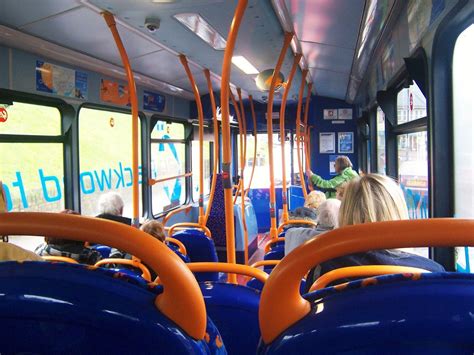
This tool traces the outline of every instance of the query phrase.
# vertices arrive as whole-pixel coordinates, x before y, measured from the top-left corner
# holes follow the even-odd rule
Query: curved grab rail
[[[251,265],[251,267],[256,268],[264,266],[275,266],[279,264],[281,260],[261,260]]]
[[[146,281],[151,282],[151,274],[147,267],[139,261],[134,259],[130,260],[129,259],[113,258],[106,258],[108,259],[103,259],[97,262],[94,266],[100,267],[100,266],[108,264],[113,264],[131,266],[139,269],[143,272],[142,273],[141,277],[146,280]]]
[[[193,206],[191,205],[187,205],[189,206],[183,206],[167,213],[162,222],[163,226],[165,226],[169,219],[174,215],[180,213],[184,211],[186,213],[184,214],[189,214]]]
[[[177,239],[170,237],[166,237],[166,240],[167,242],[175,244],[178,248],[179,252],[185,256],[187,255],[187,250],[185,246],[182,242]]]
[[[262,292],[259,313],[260,328],[263,340],[266,344],[270,343],[286,329],[307,315],[311,309],[310,303],[299,294],[300,281],[304,274],[314,266],[331,259],[346,255],[372,250],[430,246],[444,247],[465,245],[474,247],[474,220],[441,218],[435,219],[394,221],[363,224],[343,227],[324,233],[300,246],[287,255],[282,261],[272,272]],[[274,317],[275,309],[279,309],[279,317]]]
[[[279,242],[284,241],[285,241],[285,238],[281,237],[278,237],[278,238],[270,240],[265,246],[264,253],[265,251],[265,254],[269,252],[271,248],[271,246]]]
[[[204,339],[207,319],[205,306],[200,289],[193,275],[182,260],[165,245],[150,235],[137,229],[116,222],[100,219],[67,214],[48,213],[13,212],[0,214],[0,235],[36,235],[81,241],[89,241],[110,246],[127,252],[138,257],[160,276],[165,287],[162,293],[155,298],[155,305],[162,313],[172,320],[194,339]]]
[[[256,165],[257,147],[257,141],[258,143],[257,134],[257,127],[256,118],[252,95],[249,95],[249,100],[252,118],[253,127],[254,145],[254,149],[252,166],[251,175],[250,175],[248,188],[245,191],[245,197],[246,197],[251,187],[255,170]]]
[[[177,223],[170,227],[168,231],[168,236],[170,237],[173,235],[174,231],[178,229],[178,228],[189,227],[195,229],[201,229],[205,234],[207,236],[211,239],[211,233],[209,229],[209,228],[198,223],[187,222],[183,222],[181,223]]]
[[[41,256],[41,258],[47,261],[53,261],[69,263],[75,264],[79,264],[79,262],[69,257],[57,256]]]
[[[309,220],[297,219],[292,219],[294,220],[289,220],[285,222],[282,223],[278,228],[278,234],[280,234],[283,230],[285,226],[293,224],[306,224],[310,226],[317,227],[317,222]]]
[[[430,273],[430,271],[420,268],[403,266],[385,265],[369,265],[365,266],[357,266],[340,268],[328,272],[318,278],[312,285],[309,292],[311,292],[325,288],[329,284],[333,282],[344,278],[365,277],[393,274],[414,273]]]
[[[300,148],[301,138],[300,140],[301,133],[300,128],[301,130],[301,115],[304,89],[306,81],[306,77],[308,73],[308,69],[304,69],[302,72],[302,79],[299,90],[299,95],[297,107],[296,121],[295,125],[296,133],[296,146],[298,167],[300,175],[300,180],[304,197],[306,199],[307,195],[306,184],[305,182],[303,168],[300,153]]]
[[[216,262],[197,262],[186,264],[192,272],[222,272],[234,274],[238,274],[247,276],[252,277],[257,279],[263,283],[265,283],[268,278],[268,274],[261,270],[245,265],[228,263]],[[156,283],[160,283],[159,276],[155,280]]]

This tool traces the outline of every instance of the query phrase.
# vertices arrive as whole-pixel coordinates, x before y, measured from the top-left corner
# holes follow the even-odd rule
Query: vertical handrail
[[[233,207],[232,184],[230,165],[232,156],[231,151],[230,126],[229,119],[229,89],[231,65],[231,61],[238,33],[247,4],[249,0],[239,0],[230,28],[227,40],[227,44],[224,53],[221,81],[221,97],[222,129],[223,161],[222,166],[225,206],[226,229],[227,259],[227,263],[236,263],[235,247],[234,214]],[[236,274],[229,274],[229,282],[236,283]]]
[[[242,122],[239,106],[238,106],[234,95],[231,89],[229,89],[231,101],[234,107],[237,119],[239,131],[239,158],[240,156],[239,163],[241,169],[242,169],[243,147]],[[233,200],[234,206],[237,202],[237,199],[242,185],[243,179],[242,172],[241,170],[240,177],[236,190],[236,193]]]
[[[198,222],[201,226],[205,226],[204,217],[204,195],[203,191],[204,185],[204,180],[203,176],[204,172],[203,161],[203,150],[204,130],[203,111],[202,104],[198,88],[196,84],[192,73],[189,66],[186,56],[182,54],[180,54],[179,58],[185,70],[191,85],[194,95],[196,102],[198,112],[199,130],[199,158],[200,156],[199,165],[200,170],[199,181],[199,217]]]
[[[282,221],[286,222],[288,219],[287,186],[286,185],[286,165],[285,146],[286,142],[285,121],[285,115],[287,98],[291,88],[292,83],[298,64],[301,60],[302,54],[298,53],[294,56],[293,64],[289,75],[288,80],[282,99],[280,110],[280,133],[282,161],[282,202],[283,208]]]
[[[217,173],[219,158],[219,129],[218,125],[217,116],[216,104],[210,75],[210,71],[208,69],[204,69],[204,73],[207,82],[210,98],[213,117],[214,141],[213,143],[214,147],[214,153],[213,174],[208,204],[203,222],[206,226],[209,218],[210,213],[212,206],[215,192],[217,179]]]
[[[309,107],[311,96],[312,88],[313,84],[309,82],[307,89],[307,96],[305,104],[304,120],[305,136],[305,142],[304,142],[306,161],[306,171],[311,170],[309,151],[308,147],[309,145],[309,129],[308,125]]]
[[[254,142],[254,151],[252,169],[249,181],[249,185],[248,188],[245,193],[246,197],[251,187],[252,182],[255,170],[256,163],[257,149],[257,128],[256,117],[254,108],[253,99],[252,95],[249,95],[249,99],[252,117],[253,126]]]
[[[311,126],[308,126],[305,140],[306,154],[306,161],[307,171],[310,170],[311,170],[311,163],[310,159],[311,155]],[[309,191],[313,191],[314,189],[312,183],[309,183],[307,187]]]
[[[139,197],[138,174],[138,143],[139,139],[138,130],[138,104],[135,81],[129,59],[116,26],[114,15],[106,11],[101,13],[114,38],[115,43],[120,54],[123,65],[126,73],[129,90],[132,115],[132,174],[133,178],[132,185],[132,197],[133,213],[132,224],[137,228],[139,224]]]
[[[241,156],[241,195],[241,211],[243,228],[244,236],[244,257],[245,265],[248,265],[248,232],[246,223],[245,210],[245,186],[244,173],[246,165],[247,132],[246,125],[246,119],[244,107],[242,98],[241,89],[237,87],[237,92],[239,100],[240,109],[242,124],[242,129],[241,134],[243,137],[243,150],[241,150],[241,155],[243,152],[243,156]]]
[[[286,32],[284,38],[284,43],[274,70],[270,87],[267,106],[267,123],[268,145],[269,166],[270,176],[270,218],[271,222],[270,231],[270,237],[273,239],[277,238],[276,208],[275,183],[273,161],[273,131],[272,116],[274,92],[282,64],[287,50],[293,37],[293,33]]]
[[[300,176],[300,180],[304,197],[306,200],[307,194],[305,179],[300,154],[300,131],[301,117],[302,103],[307,73],[308,75],[308,70],[304,69],[302,73],[302,79],[299,90],[299,95],[297,108],[296,123],[296,134],[297,156],[298,164]]]

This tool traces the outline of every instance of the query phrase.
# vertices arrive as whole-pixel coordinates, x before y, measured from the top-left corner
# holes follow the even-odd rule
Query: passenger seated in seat
[[[337,227],[339,210],[341,203],[338,199],[328,199],[319,206],[317,214],[317,225],[316,229],[306,227],[292,228],[287,231],[285,237],[285,256],[298,246],[322,233]]]
[[[68,257],[73,259],[80,263],[85,264],[93,265],[101,259],[101,254],[95,250],[85,246],[84,242],[57,238],[45,237],[45,242],[36,248],[35,253],[41,256],[57,256]],[[60,212],[61,213],[79,215],[77,212],[67,209]]]
[[[355,178],[348,183],[341,206],[338,219],[340,227],[365,223],[399,220],[408,219],[408,212],[403,192],[396,182],[388,177],[377,174],[368,174],[359,178]],[[399,250],[378,250],[354,254],[333,259],[325,262],[311,270],[308,276],[307,291],[318,277],[334,269],[352,266],[371,265],[384,265],[407,266],[420,268],[435,272],[443,272],[444,268],[432,260],[410,253]],[[344,282],[350,280],[339,280],[338,283]]]
[[[303,207],[299,207],[294,210],[289,212],[289,219],[291,220],[293,219],[308,220],[316,222],[317,218],[317,213],[318,207],[327,199],[324,193],[320,191],[311,191],[307,196]],[[291,224],[286,226],[285,230],[292,228],[299,227],[306,227],[309,225],[303,224]]]
[[[110,220],[129,225],[131,225],[131,219],[126,217],[122,216],[123,212],[124,204],[123,200],[119,194],[114,192],[109,192],[100,196],[98,206],[99,213],[96,217]]]
[[[166,238],[166,235],[165,230],[163,224],[155,220],[148,220],[144,222],[140,228],[142,231],[151,235],[157,239],[162,242],[165,242]]]

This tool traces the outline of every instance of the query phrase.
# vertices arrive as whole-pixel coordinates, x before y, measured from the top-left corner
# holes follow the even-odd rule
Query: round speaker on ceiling
[[[268,69],[259,73],[256,79],[256,84],[258,88],[262,91],[269,91],[273,77],[274,71],[274,69]],[[274,90],[278,90],[283,86],[285,78],[281,72],[278,73],[277,82]]]

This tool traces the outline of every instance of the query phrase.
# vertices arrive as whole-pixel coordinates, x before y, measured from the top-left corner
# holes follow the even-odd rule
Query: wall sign
[[[8,113],[6,109],[7,108],[1,107],[0,108],[0,123],[6,122],[8,118]]]
[[[337,120],[338,118],[338,110],[336,109],[324,109],[323,114],[324,121],[325,120]]]
[[[131,106],[130,100],[129,89],[127,85],[123,85],[111,80],[101,79],[100,96],[101,101],[119,105]]]
[[[163,112],[165,107],[166,98],[163,95],[156,93],[148,91],[144,91],[143,100],[143,104],[144,110],[146,110],[158,112]]]
[[[36,90],[62,96],[83,99],[87,99],[88,89],[87,74],[82,72],[49,63],[44,61],[36,60]]]
[[[338,135],[338,152],[341,153],[353,153],[354,149],[353,144],[354,146],[353,132],[339,132]]]
[[[335,133],[333,132],[322,132],[319,134],[320,142],[320,152],[321,154],[330,153],[335,153]]]
[[[329,158],[329,171],[331,176],[337,175],[335,167],[335,163],[338,156],[339,155],[330,155]]]
[[[353,113],[352,109],[345,108],[343,109],[338,109],[338,119],[341,120],[350,120],[352,119],[352,115]]]

